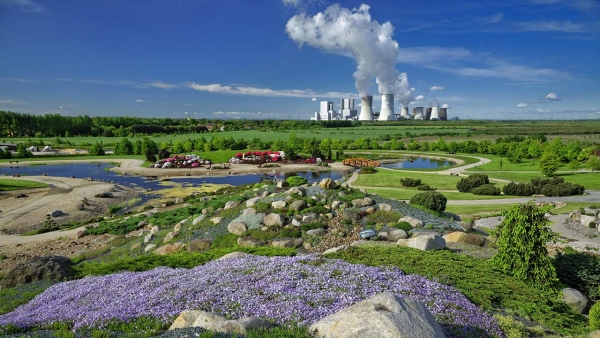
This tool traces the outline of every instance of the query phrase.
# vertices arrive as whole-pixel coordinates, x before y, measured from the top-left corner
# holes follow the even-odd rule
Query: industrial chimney
[[[409,116],[408,111],[409,107],[403,106],[401,109],[401,117],[404,119],[409,119]]]
[[[394,95],[392,94],[383,94],[382,97],[382,103],[379,117],[378,121],[388,121],[395,120],[394,105]]]
[[[430,115],[430,120],[438,120],[440,119],[439,112],[439,107],[435,106],[436,107],[432,107],[431,116]]]
[[[373,96],[369,95],[366,96],[361,98],[362,101],[361,106],[361,111],[358,120],[361,121],[372,121],[373,119],[372,104]]]

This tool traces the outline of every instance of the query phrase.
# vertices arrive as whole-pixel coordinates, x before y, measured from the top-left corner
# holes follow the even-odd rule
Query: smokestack
[[[401,117],[405,119],[408,119],[409,118],[408,113],[409,107],[406,106],[402,106],[401,111]]]
[[[435,106],[431,108],[433,109],[432,110],[431,113],[430,120],[438,120],[440,119],[439,112],[439,107]]]
[[[372,104],[373,96],[369,95],[366,96],[361,98],[362,101],[361,106],[361,111],[358,120],[361,121],[372,121],[373,119]]]
[[[446,121],[447,119],[447,108],[443,107],[442,106],[439,110],[439,116],[440,120]]]
[[[395,120],[394,107],[394,95],[392,94],[383,94],[382,97],[382,104],[378,121],[388,121]]]

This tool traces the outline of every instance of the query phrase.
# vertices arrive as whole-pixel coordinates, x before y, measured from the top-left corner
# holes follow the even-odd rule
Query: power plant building
[[[446,121],[447,119],[447,108],[443,107],[441,108],[439,108],[439,119],[443,121]]]
[[[382,96],[382,101],[381,108],[378,120],[381,121],[388,121],[395,120],[394,107],[394,95],[392,94],[385,94],[383,95]]]
[[[418,120],[423,120],[424,118],[424,107],[416,107],[414,108],[413,109],[413,119]]]
[[[435,106],[431,108],[431,115],[429,119],[430,120],[439,120],[439,107]]]
[[[400,114],[396,115],[394,111],[394,94],[385,94],[381,96],[381,112],[373,112],[373,96],[367,95],[361,98],[361,104],[360,115],[355,107],[355,103],[354,99],[342,99],[340,103],[342,107],[338,111],[334,110],[334,103],[331,101],[321,101],[319,111],[315,113],[311,120],[319,121],[342,120],[349,120],[370,121],[376,120],[381,121],[389,121],[406,119],[425,120],[439,120],[444,121],[448,120],[448,108],[436,106],[432,107],[414,107],[412,110],[412,115],[409,115],[409,106],[402,106],[400,110]]]
[[[354,101],[354,99],[342,99],[341,102],[341,108],[339,112],[339,117],[343,120],[357,119],[357,110],[355,110]]]
[[[373,96],[369,95],[366,96],[361,98],[361,110],[360,114],[358,118],[359,121],[372,121],[373,119],[373,115],[372,106]]]

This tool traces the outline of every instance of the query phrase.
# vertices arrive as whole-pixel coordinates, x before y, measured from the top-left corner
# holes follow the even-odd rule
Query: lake
[[[456,163],[444,160],[439,160],[428,158],[415,158],[411,161],[407,160],[389,163],[381,163],[381,167],[395,169],[435,169],[445,167],[450,167]]]

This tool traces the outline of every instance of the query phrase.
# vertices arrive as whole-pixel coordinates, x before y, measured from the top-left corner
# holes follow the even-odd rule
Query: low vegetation
[[[410,200],[410,204],[423,207],[437,212],[442,212],[446,209],[447,198],[439,192],[432,192],[428,192],[420,193],[414,196]]]

